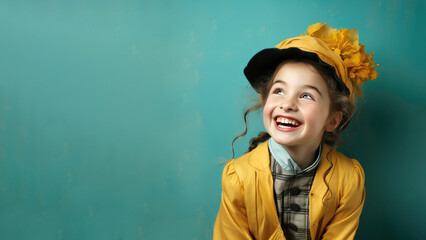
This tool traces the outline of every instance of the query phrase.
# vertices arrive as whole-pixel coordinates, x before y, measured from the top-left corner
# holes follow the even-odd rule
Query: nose
[[[297,104],[296,104],[294,99],[289,97],[287,98],[286,98],[280,103],[279,108],[285,111],[297,111]]]

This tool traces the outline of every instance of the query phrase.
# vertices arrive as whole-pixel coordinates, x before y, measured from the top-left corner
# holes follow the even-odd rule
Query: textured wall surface
[[[231,140],[243,130],[242,114],[257,98],[241,72],[254,52],[271,47],[286,38],[301,35],[312,23],[325,22],[335,28],[357,28],[367,52],[375,52],[375,61],[380,64],[378,80],[364,84],[364,98],[359,101],[359,111],[346,133],[341,152],[360,161],[366,173],[367,198],[356,239],[426,239],[426,229],[424,225],[426,194],[424,185],[426,154],[424,136],[426,132],[425,55],[425,2],[396,0],[326,1],[198,1],[194,0],[170,1],[122,1],[0,0],[0,239],[210,239],[220,200],[222,163],[231,157]],[[249,135],[252,136],[262,129],[260,114],[250,116]],[[241,155],[248,146],[249,136],[236,142],[237,155]]]

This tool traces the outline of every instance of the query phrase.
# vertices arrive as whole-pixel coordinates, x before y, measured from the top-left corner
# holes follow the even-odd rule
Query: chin
[[[297,144],[296,142],[289,140],[291,139],[280,137],[278,137],[271,135],[271,138],[273,138],[275,142],[276,142],[281,145],[284,146],[288,147],[293,146]]]

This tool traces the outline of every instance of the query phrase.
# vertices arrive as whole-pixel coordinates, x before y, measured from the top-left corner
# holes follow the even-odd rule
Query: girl
[[[356,95],[361,96],[360,88],[363,82],[378,77],[372,56],[365,54],[363,45],[359,44],[357,31],[345,29],[335,30],[324,24],[318,23],[309,27],[306,35],[285,40],[273,48],[262,50],[251,59],[243,72],[260,97],[260,103],[247,111],[244,116],[263,106],[263,120],[266,132],[253,139],[247,153],[240,158],[230,160],[224,168],[222,180],[222,199],[214,230],[214,239],[354,239],[365,197],[364,172],[358,161],[347,157],[336,151],[339,144],[339,134],[348,124],[354,112]],[[246,131],[234,140],[245,135]]]

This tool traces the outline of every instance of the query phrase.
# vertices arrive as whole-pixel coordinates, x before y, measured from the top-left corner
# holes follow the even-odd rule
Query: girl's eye
[[[279,95],[284,95],[284,91],[283,93],[282,89],[276,89],[274,92]]]
[[[302,98],[311,99],[309,100],[314,100],[313,96],[309,94],[305,93],[301,95]]]

